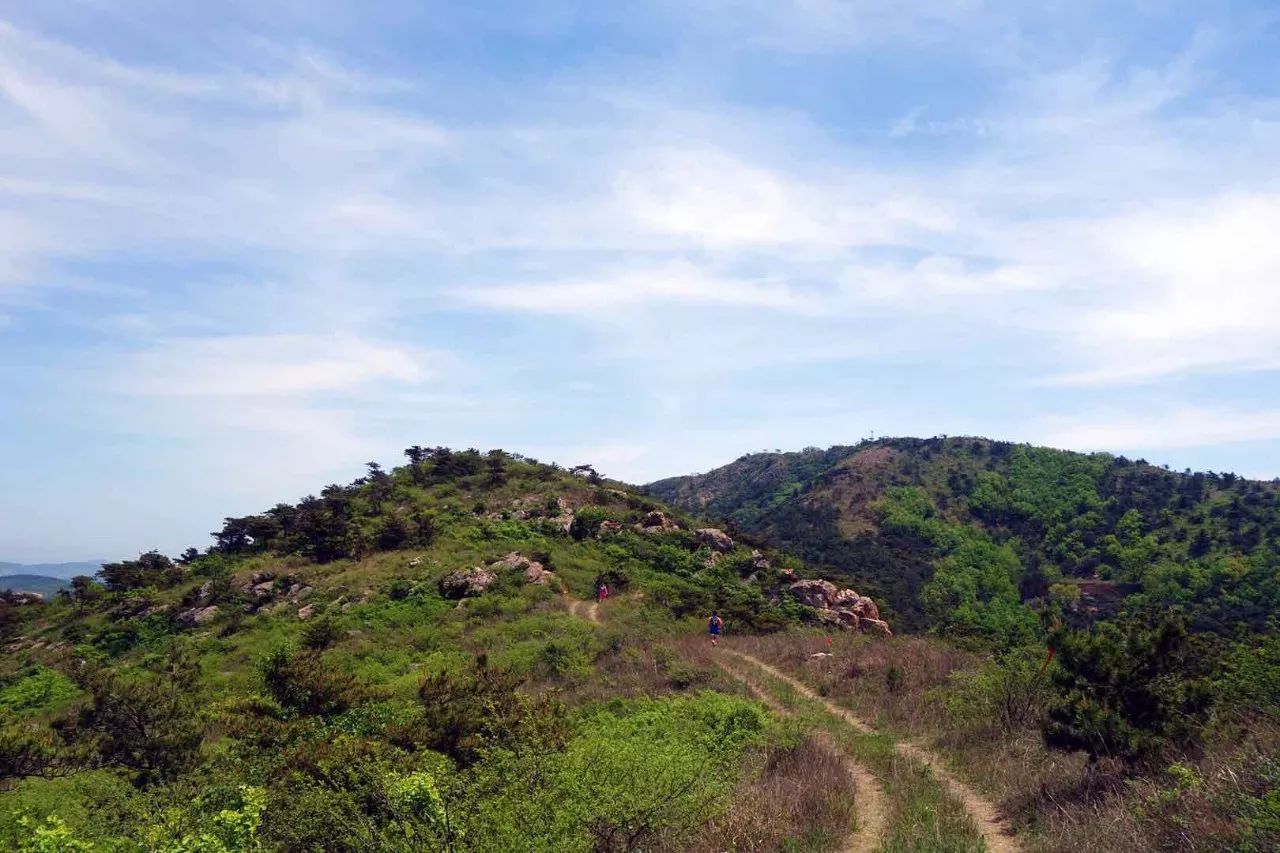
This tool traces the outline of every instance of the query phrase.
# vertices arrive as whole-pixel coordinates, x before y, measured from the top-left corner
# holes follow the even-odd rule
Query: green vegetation
[[[845,577],[891,608],[896,626],[925,629],[941,623],[947,608],[930,607],[924,590],[951,552],[937,547],[940,525],[976,530],[1016,557],[1013,579],[1022,600],[1047,599],[1051,585],[1086,584],[1085,599],[1067,608],[1066,618],[1078,627],[1123,609],[1126,594],[1136,610],[1153,603],[1181,609],[1196,629],[1231,635],[1237,627],[1262,632],[1280,604],[1280,484],[1250,481],[1228,473],[1174,473],[1145,463],[1103,454],[1088,455],[973,438],[883,439],[857,445],[787,454],[754,454],[707,474],[661,481],[645,487],[649,493],[683,508],[726,519],[733,529],[803,557],[808,563]],[[962,633],[973,628],[966,618],[958,626]],[[989,556],[1008,564],[1007,553]]]
[[[658,640],[690,631],[717,607],[736,630],[768,630],[793,622],[801,609],[778,594],[786,578],[740,545],[714,556],[679,514],[587,470],[574,473],[503,453],[410,448],[408,465],[388,472],[371,463],[366,477],[257,515],[226,519],[208,551],[189,550],[176,560],[155,552],[104,566],[97,580],[77,577],[66,593],[47,603],[11,596],[0,603],[6,640],[14,642],[0,669],[0,847],[28,850],[640,850],[668,844],[727,815],[733,792],[767,772],[758,757],[778,748],[762,709],[752,702],[697,689],[708,677]],[[602,579],[616,592],[608,628],[567,614],[562,598],[587,598]]]
[[[1078,847],[1071,817],[1105,810],[1136,847],[1173,848],[1180,814],[1227,814],[1197,849],[1269,849],[1280,840],[1280,704],[1278,489],[1224,475],[1180,475],[1125,460],[964,439],[884,440],[851,448],[746,457],[726,471],[652,486],[654,493],[729,519],[732,544],[655,498],[583,468],[569,471],[503,452],[410,447],[407,462],[254,515],[225,519],[210,548],[113,562],[47,601],[0,594],[0,847],[23,850],[582,850],[837,849],[857,814],[841,793],[840,751],[869,767],[888,797],[884,850],[971,850],[980,842],[971,813],[919,754],[894,749],[907,738],[926,742],[1048,849]],[[770,661],[877,725],[874,733],[851,727],[764,675],[760,679],[797,714],[780,723],[718,672],[702,634],[711,609],[728,623],[726,645],[775,651]],[[898,630],[920,628],[918,637],[828,639],[800,628],[813,614],[787,592],[795,577],[821,573],[880,598]],[[602,581],[614,594],[596,610],[585,607]]]

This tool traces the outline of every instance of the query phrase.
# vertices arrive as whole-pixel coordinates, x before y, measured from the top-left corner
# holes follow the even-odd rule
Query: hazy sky
[[[53,561],[204,544],[222,516],[248,513],[359,475],[366,459],[393,463],[407,444],[502,447],[636,481],[709,468],[752,450],[854,442],[870,434],[983,434],[1269,478],[1280,474],[1280,15],[1274,3],[690,0],[651,3],[169,2],[162,0],[0,0],[0,559]]]

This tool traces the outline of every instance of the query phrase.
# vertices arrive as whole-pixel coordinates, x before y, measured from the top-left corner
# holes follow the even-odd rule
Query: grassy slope
[[[424,765],[424,753],[392,746],[389,722],[414,716],[424,675],[469,671],[477,655],[522,679],[521,694],[553,697],[567,705],[576,731],[588,732],[594,708],[649,696],[666,701],[713,686],[736,693],[711,670],[687,663],[669,639],[699,631],[709,607],[765,617],[768,572],[747,584],[734,566],[749,566],[751,553],[741,546],[713,568],[688,526],[643,534],[630,529],[658,504],[612,484],[594,484],[546,466],[508,459],[503,473],[421,478],[394,471],[391,497],[369,508],[367,483],[355,489],[350,529],[373,529],[390,514],[429,513],[435,533],[431,543],[320,563],[296,555],[268,552],[204,555],[159,587],[103,594],[96,601],[18,608],[23,624],[0,661],[0,701],[8,726],[48,739],[50,723],[73,713],[87,695],[61,673],[77,659],[126,676],[155,667],[173,649],[182,647],[199,662],[198,707],[208,726],[197,767],[169,784],[137,790],[123,770],[86,770],[60,778],[26,779],[0,793],[0,846],[11,846],[30,832],[17,825],[21,814],[60,814],[75,833],[92,840],[140,838],[149,819],[168,810],[193,822],[208,821],[241,783],[264,786],[269,796],[262,830],[271,846],[292,846],[309,831],[335,849],[358,849],[369,842],[334,803],[305,813],[318,757],[303,759],[298,750],[333,749],[356,731],[385,774]],[[813,768],[839,765],[826,748],[797,730],[775,729],[737,761],[728,781],[738,789],[730,804],[706,808],[692,833],[677,821],[650,838],[656,849],[715,849],[729,837],[827,850],[837,844],[850,820],[849,804]],[[318,621],[334,625],[334,640],[320,655],[326,671],[346,673],[370,691],[368,700],[333,718],[282,713],[264,694],[260,663],[273,649],[297,649]],[[450,571],[490,563],[513,551],[542,562],[557,575],[550,585],[526,585],[519,570],[502,570],[495,586],[461,605],[442,596],[438,581]],[[615,584],[603,627],[569,615],[564,598],[589,598],[602,574]],[[629,525],[616,535],[575,538],[563,530],[565,508]],[[191,627],[179,620],[212,578],[217,613],[209,623]],[[269,602],[254,610],[252,596],[240,591],[257,572],[282,577]],[[555,842],[577,850],[582,837],[571,832]],[[293,582],[312,588],[300,598],[284,594]],[[798,827],[788,818],[798,810],[810,815],[809,824]],[[192,807],[192,785],[211,801]]]

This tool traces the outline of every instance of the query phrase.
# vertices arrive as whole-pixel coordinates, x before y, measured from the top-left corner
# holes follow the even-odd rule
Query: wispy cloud
[[[1140,416],[1107,416],[1046,425],[1047,429],[1036,439],[1053,446],[1085,450],[1165,450],[1255,441],[1280,439],[1280,410],[1236,410],[1217,408],[1183,406],[1145,413]]]
[[[162,340],[126,359],[117,380],[119,388],[129,394],[164,396],[249,397],[294,396],[355,389],[377,381],[418,384],[430,377],[432,355],[408,348],[342,336],[267,335]]]
[[[26,402],[4,461],[19,464],[67,423],[94,423],[136,444],[136,453],[195,455],[243,486],[236,506],[275,499],[355,458],[430,440],[565,449],[637,477],[711,465],[721,451],[856,438],[865,430],[1039,432],[1060,443],[1127,443],[1170,448],[1271,432],[1265,388],[1280,364],[1277,233],[1280,228],[1280,95],[1242,54],[1270,46],[1265,29],[1240,25],[1266,10],[1137,13],[1107,5],[1104,34],[1084,4],[657,1],[639,6],[547,4],[528,14],[507,9],[379,7],[354,16],[342,3],[309,3],[306,12],[233,3],[200,28],[158,9],[122,28],[115,7],[94,6],[81,27],[34,4],[0,27],[0,312],[0,395]],[[1125,409],[1091,419],[1051,420],[1055,412],[1099,412],[1130,388],[1172,403],[1163,440]],[[101,482],[123,476],[105,452],[95,462]]]

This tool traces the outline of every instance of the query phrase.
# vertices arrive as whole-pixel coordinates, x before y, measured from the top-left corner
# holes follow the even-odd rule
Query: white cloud
[[[1275,328],[1280,312],[1280,202],[1280,195],[1227,196],[1171,209],[1158,208],[1100,223],[1094,229],[1096,273],[1111,293],[1100,293],[1096,304],[1080,312],[1069,327],[1091,367],[1059,377],[1061,384],[1084,385],[1146,380],[1187,372],[1280,369],[1280,337]]]
[[[561,281],[505,284],[458,291],[458,297],[471,304],[514,311],[594,317],[613,315],[617,312],[659,304],[765,309],[804,314],[815,310],[814,303],[796,290],[779,283],[743,280],[717,274],[688,263],[606,274],[597,278]]]
[[[956,222],[941,199],[915,195],[911,180],[887,180],[887,176],[871,172],[856,174],[837,166],[826,170],[821,184],[740,158],[721,147],[646,150],[620,171],[615,183],[617,201],[627,217],[643,230],[714,249],[763,249],[793,245],[833,249],[902,242],[908,238],[952,229]]]
[[[1044,422],[1034,439],[1053,446],[1082,450],[1161,450],[1210,446],[1257,440],[1280,439],[1280,411],[1239,411],[1219,408],[1186,406],[1134,415],[1118,415],[1068,421]]]
[[[117,381],[120,388],[128,393],[162,396],[221,396],[244,397],[305,395],[323,392],[351,390],[372,382],[419,383],[429,378],[428,355],[410,348],[338,336],[275,335],[271,336],[235,336],[159,341],[152,347],[129,358]]]

